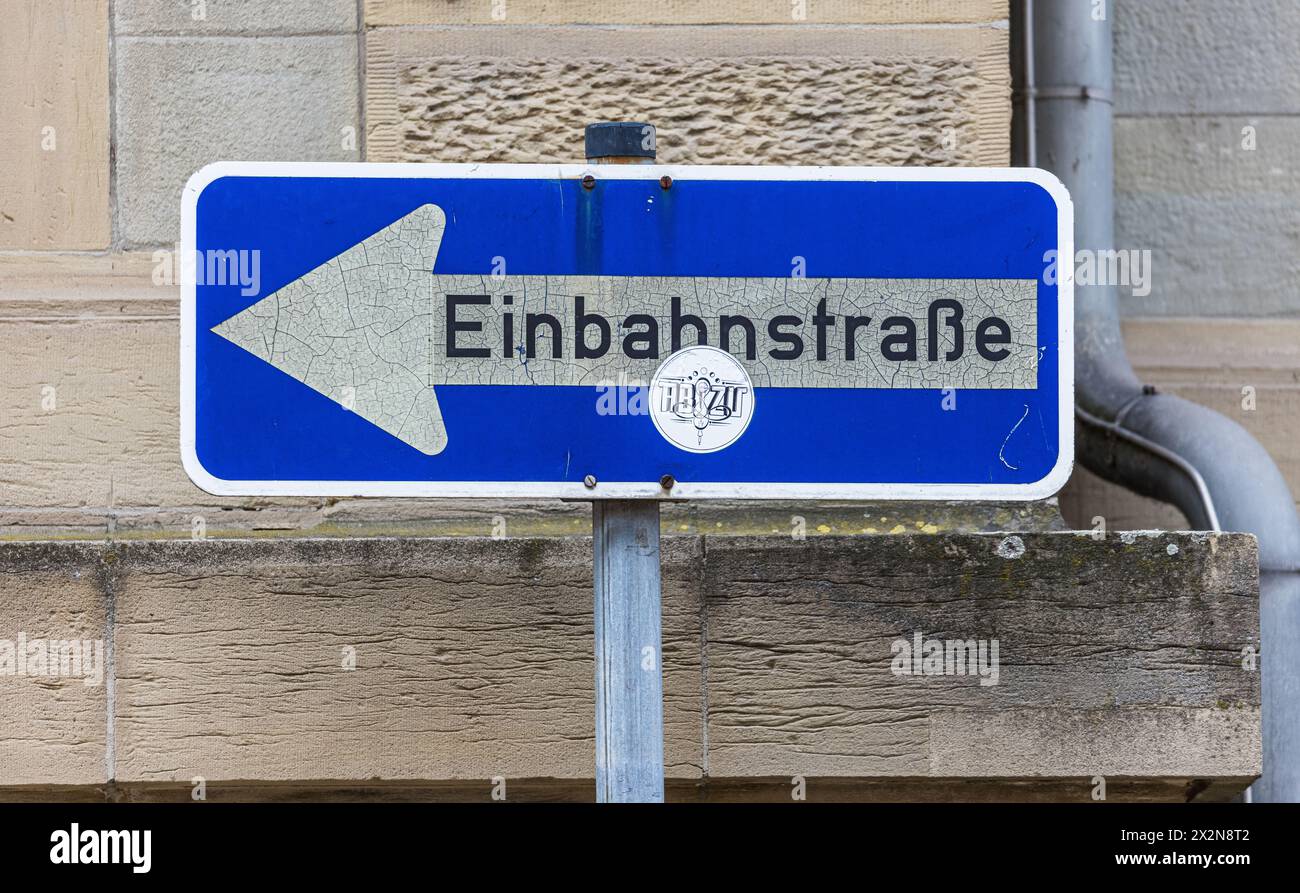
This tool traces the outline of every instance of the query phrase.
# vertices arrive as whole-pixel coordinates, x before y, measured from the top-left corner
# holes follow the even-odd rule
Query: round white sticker
[[[656,428],[664,438],[681,449],[696,453],[716,452],[732,444],[744,433],[753,415],[754,395],[752,384],[744,368],[731,354],[714,347],[700,345],[681,349],[664,360],[652,378],[650,390],[650,415]]]

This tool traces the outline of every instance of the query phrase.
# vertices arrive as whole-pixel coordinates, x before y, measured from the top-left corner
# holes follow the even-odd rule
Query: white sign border
[[[193,483],[216,496],[257,496],[555,498],[576,500],[648,498],[659,499],[972,500],[1034,501],[1057,494],[1072,472],[1074,456],[1074,274],[1072,262],[1058,263],[1059,454],[1054,468],[1038,481],[1023,484],[827,483],[721,483],[678,481],[668,494],[655,482],[600,481],[590,490],[583,482],[449,481],[234,481],[214,477],[201,465],[196,452],[196,292],[193,274],[186,276],[181,289],[180,384],[180,444],[183,466]],[[182,258],[194,257],[197,202],[204,188],[217,179],[230,176],[449,179],[579,179],[589,173],[603,180],[658,180],[666,174],[674,180],[956,182],[1028,182],[1042,187],[1057,204],[1057,258],[1074,258],[1073,205],[1065,186],[1051,173],[1037,168],[919,168],[804,166],[517,164],[449,164],[322,162],[216,162],[194,173],[182,191]]]

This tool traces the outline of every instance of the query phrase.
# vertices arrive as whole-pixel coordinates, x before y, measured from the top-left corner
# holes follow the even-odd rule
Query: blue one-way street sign
[[[673,497],[1029,499],[1050,495],[1064,483],[1072,463],[1072,281],[1072,225],[1070,200],[1056,179],[1038,170],[623,166],[287,164],[220,163],[196,173],[183,198],[182,451],[188,474],[202,488],[217,494],[662,497],[670,475]]]

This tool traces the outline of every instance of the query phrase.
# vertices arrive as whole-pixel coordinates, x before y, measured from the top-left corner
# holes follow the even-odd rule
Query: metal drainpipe
[[[1075,286],[1077,457],[1083,466],[1102,477],[1180,508],[1194,528],[1252,532],[1259,540],[1262,697],[1263,774],[1251,789],[1255,802],[1300,802],[1300,523],[1288,485],[1264,448],[1242,427],[1214,411],[1142,384],[1133,370],[1123,344],[1115,285]],[[1037,165],[1055,173],[1073,194],[1076,212],[1076,247],[1090,250],[1113,249],[1112,14],[1097,22],[1092,16],[1094,4],[1072,0],[1012,0],[1011,63],[1015,97],[1013,121],[1013,163]]]

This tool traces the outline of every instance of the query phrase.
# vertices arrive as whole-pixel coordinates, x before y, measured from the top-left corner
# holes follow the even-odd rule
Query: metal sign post
[[[593,500],[593,533],[596,785],[598,802],[662,803],[664,799],[663,741],[663,702],[661,652],[660,511],[656,499]],[[601,123],[586,127],[586,156],[590,163],[653,163],[656,157],[654,126],[634,123]]]
[[[657,500],[609,500],[593,502],[596,714],[595,723],[597,802],[664,802],[661,641],[660,514]]]

